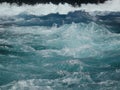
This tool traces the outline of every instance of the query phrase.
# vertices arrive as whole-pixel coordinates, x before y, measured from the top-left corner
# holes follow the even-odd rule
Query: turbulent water
[[[18,6],[14,4],[12,5],[5,3],[0,4],[0,90],[120,90],[120,9],[119,4],[120,6],[120,0],[114,0],[112,1],[108,1],[103,4],[95,5],[96,4],[81,5],[81,7],[73,7],[68,4],[63,4],[55,5],[51,3],[49,4],[38,4],[33,6],[27,5]]]

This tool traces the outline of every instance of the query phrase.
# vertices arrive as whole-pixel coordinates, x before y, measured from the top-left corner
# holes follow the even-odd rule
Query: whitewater
[[[47,4],[42,4],[30,5],[24,4],[20,6],[16,4],[1,3],[0,6],[0,90],[120,90],[120,0],[109,0],[102,4],[83,4],[80,6],[76,6],[74,7],[66,3],[57,5],[51,3]]]

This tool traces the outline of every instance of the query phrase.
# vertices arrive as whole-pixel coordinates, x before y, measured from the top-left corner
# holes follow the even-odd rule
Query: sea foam
[[[51,4],[53,3],[46,4],[42,4],[30,5],[24,4],[20,6],[19,6],[15,4],[9,5],[11,4],[5,3],[0,4],[0,16],[11,16],[18,15],[22,13],[25,13],[35,15],[47,15],[51,13],[67,14],[69,12],[73,12],[79,10],[90,12],[98,11],[102,11],[103,12],[108,11],[119,12],[120,10],[120,0],[109,0],[107,1],[103,4],[83,4],[80,6],[78,6],[74,7],[69,4],[65,3],[66,4],[62,4],[60,3],[59,5]]]

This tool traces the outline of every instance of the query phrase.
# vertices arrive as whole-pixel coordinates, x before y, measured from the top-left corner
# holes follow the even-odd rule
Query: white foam
[[[21,6],[19,6],[15,4],[9,5],[11,4],[5,3],[0,4],[0,16],[10,16],[17,15],[21,13],[26,13],[36,15],[46,15],[52,13],[67,14],[68,12],[72,12],[78,10],[84,10],[88,12],[99,11],[113,11],[117,12],[120,11],[120,0],[108,0],[110,1],[107,1],[103,4],[82,4],[81,7],[74,7],[68,4],[67,3],[63,4],[56,5],[51,3],[47,4],[43,4],[29,5],[25,5],[25,4]]]
[[[98,4],[100,5],[94,4],[86,4],[88,5],[82,4],[81,9],[89,12],[92,11],[110,11],[114,12],[115,10],[115,12],[120,11],[120,0],[109,0],[107,1],[103,4]]]
[[[36,15],[46,15],[51,13],[55,13],[66,14],[70,11],[78,10],[80,8],[75,8],[71,6],[68,4],[63,4],[55,5],[51,3],[49,4],[43,4],[29,5],[25,5],[19,6],[15,4],[13,5],[11,5],[7,3],[2,3],[0,6],[1,10],[0,8],[0,12],[1,14],[0,15],[5,16],[3,15],[8,15],[12,16],[13,15],[17,15],[21,13],[26,13]]]
[[[17,89],[22,90],[27,90],[25,89],[30,90],[53,90],[49,85],[50,82],[51,84],[51,82],[47,80],[37,79],[39,80],[32,79],[30,80],[22,80],[12,84],[14,85],[8,90],[19,90]],[[44,85],[44,84],[48,84],[48,85]],[[43,85],[42,86],[42,84],[43,84]]]

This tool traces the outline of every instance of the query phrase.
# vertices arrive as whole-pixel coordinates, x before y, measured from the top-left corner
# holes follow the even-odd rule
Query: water
[[[2,8],[0,11],[0,90],[119,90],[120,88],[120,27],[120,12],[119,8],[120,0],[115,0],[113,1],[108,1],[104,4],[96,5],[93,4],[83,5],[80,7],[73,7],[68,4],[63,4],[55,5],[50,3],[45,5],[41,4],[35,5],[34,6],[26,5],[19,6],[15,5],[10,5],[6,3],[1,4],[0,7]],[[109,6],[111,8],[105,8]]]

